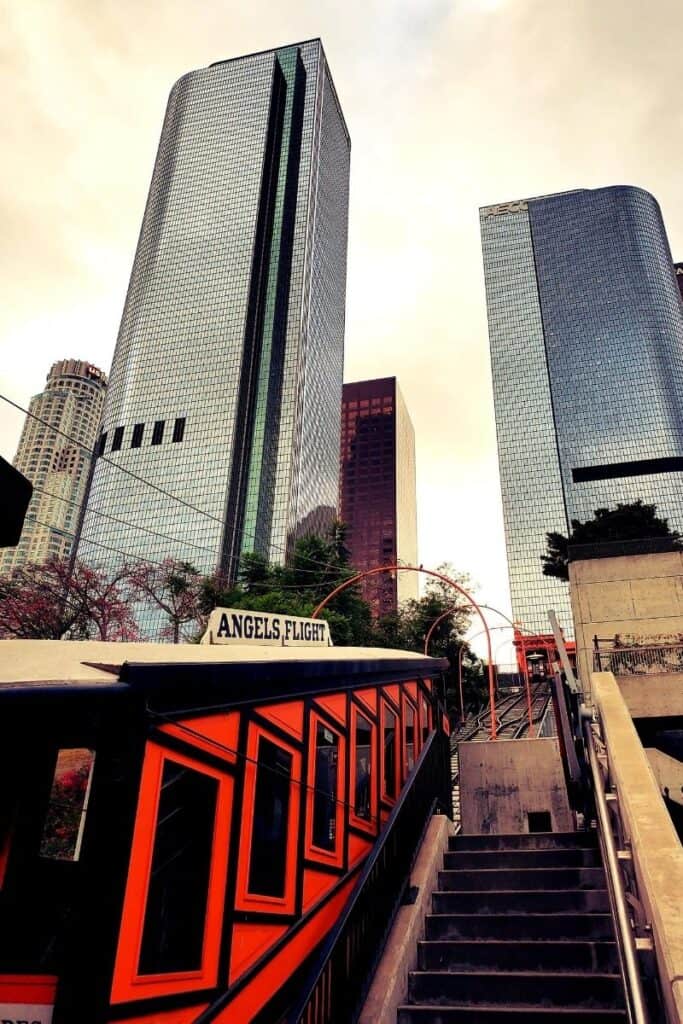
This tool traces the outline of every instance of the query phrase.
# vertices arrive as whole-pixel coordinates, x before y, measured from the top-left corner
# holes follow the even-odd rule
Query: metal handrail
[[[631,1024],[648,1024],[649,1018],[646,1006],[638,962],[636,948],[619,861],[617,848],[611,826],[603,779],[597,755],[592,727],[593,710],[582,708],[584,737],[592,779],[598,823],[598,834],[607,877],[609,896],[616,928],[617,947],[625,992],[627,1013]]]
[[[410,775],[379,837],[365,863],[350,898],[323,945],[314,966],[295,1003],[286,1016],[287,1024],[329,1024],[334,1021],[349,1021],[357,1018],[373,966],[373,958],[377,960],[408,882],[413,861],[432,814],[438,806],[451,817],[450,769],[447,737],[438,730],[430,733]],[[386,852],[390,852],[389,862],[400,870],[391,895],[391,908],[383,908],[374,901],[372,889],[379,875],[385,880],[387,876]],[[383,909],[390,910],[381,921],[381,933],[376,936],[380,941],[373,949],[365,948],[371,938],[368,927],[354,928],[354,919],[359,909],[377,921]],[[402,865],[395,864],[396,851],[391,852],[401,826],[413,813],[420,828],[411,836],[411,850],[405,836],[400,844]],[[336,977],[340,963],[344,963],[343,977]],[[345,999],[355,1004],[343,1006]]]

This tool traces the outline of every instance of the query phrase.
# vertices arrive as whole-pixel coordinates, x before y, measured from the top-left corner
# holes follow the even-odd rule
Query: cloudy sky
[[[481,599],[509,611],[477,211],[483,204],[575,188],[627,183],[648,188],[661,204],[675,259],[683,259],[683,105],[680,98],[683,9],[676,0],[294,0],[0,0],[0,121],[4,128],[0,178],[0,391],[23,405],[39,390],[54,359],[87,358],[108,372],[169,88],[181,73],[217,60],[321,35],[352,138],[352,163],[345,379],[397,375],[416,428],[420,560],[429,567],[448,559],[475,579]],[[0,454],[13,458],[23,418],[0,401]]]

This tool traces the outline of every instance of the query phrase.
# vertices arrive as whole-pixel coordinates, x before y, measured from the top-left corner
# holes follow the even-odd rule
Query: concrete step
[[[432,897],[432,909],[435,914],[522,914],[531,912],[535,914],[590,913],[609,913],[608,895],[606,890],[561,890],[557,891],[517,890],[478,890],[463,892],[433,892]]]
[[[427,940],[459,939],[472,940],[575,940],[613,941],[614,936],[612,919],[610,913],[507,913],[503,912],[483,914],[473,912],[467,913],[461,909],[454,913],[436,913],[427,915],[425,921],[425,936]]]
[[[592,1008],[621,1008],[623,1001],[622,980],[617,973],[546,973],[523,971],[496,972],[488,971],[412,971],[409,975],[408,1002],[423,1004],[496,1005],[535,1005]]]
[[[482,850],[460,850],[456,852],[447,852],[444,857],[444,865],[447,870],[466,869],[515,868],[520,869],[534,867],[544,868],[549,867],[599,867],[601,863],[599,850],[595,848],[562,848],[556,849]]]
[[[485,835],[481,834],[465,835],[460,834],[449,839],[449,850],[456,852],[476,850],[559,849],[565,848],[580,849],[597,847],[598,843],[596,832],[575,832],[557,833],[528,833],[509,835]]]
[[[430,1005],[413,1006],[403,1005],[398,1008],[397,1024],[621,1024],[628,1020],[625,1011],[612,1009],[521,1006],[489,1006],[480,1004],[476,1006],[451,1007]]]
[[[605,873],[602,867],[550,867],[546,868],[528,867],[522,868],[461,869],[440,871],[438,877],[438,888],[443,891],[501,890],[575,890],[604,889],[606,885]]]
[[[563,972],[568,971],[595,971],[605,973],[619,973],[619,963],[616,943],[605,941],[541,941],[502,940],[475,941],[453,940],[422,941],[418,943],[418,965],[420,970],[480,970],[484,969]]]

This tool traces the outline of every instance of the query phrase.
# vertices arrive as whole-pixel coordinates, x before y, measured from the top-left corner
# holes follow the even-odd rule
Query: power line
[[[248,584],[249,588],[262,587],[266,590],[282,590],[299,592],[304,589],[321,591],[327,585],[310,583],[294,584],[279,584],[275,581],[254,581]],[[117,548],[94,541],[88,539],[87,543],[120,554],[133,561],[141,561],[164,568],[164,563],[127,552]],[[32,515],[26,515],[26,520],[66,537],[74,539],[76,535],[72,532],[59,527],[42,522]],[[114,520],[135,529],[136,525],[123,520],[116,519]],[[40,488],[35,488],[49,496],[56,497]],[[56,500],[68,501],[69,499],[59,498]],[[168,536],[163,534],[156,534],[161,537]],[[197,572],[201,577],[206,574]],[[97,513],[101,515],[107,515],[104,513]],[[167,538],[173,540],[176,538]],[[248,593],[248,590],[243,592]],[[69,503],[78,504],[73,502]]]
[[[195,512],[223,525],[234,525],[234,523],[220,518],[177,496],[103,455],[99,455],[95,449],[89,447],[81,441],[49,423],[41,417],[20,405],[5,395],[0,393],[0,399],[31,418],[42,424],[54,433],[63,437],[80,448],[94,458],[103,460],[109,465],[119,470],[123,473],[163,495]],[[341,567],[309,557],[310,562],[323,568],[332,569],[338,572]],[[229,556],[229,562],[238,566],[244,561],[244,556]],[[286,555],[288,551],[278,545],[270,544],[271,548]],[[295,571],[313,574],[315,570],[309,570],[301,568]],[[96,544],[96,542],[88,540],[88,543]],[[84,510],[88,510],[87,502]],[[95,546],[107,547],[100,544]]]
[[[120,554],[129,559],[141,561],[161,567],[163,567],[163,563],[126,552],[114,547],[93,541],[87,541],[95,546]],[[45,523],[32,516],[26,515],[26,520],[34,523],[47,529],[55,532],[63,536],[74,539],[76,535],[72,532]]]
[[[355,813],[355,804],[330,796],[329,792],[313,785],[308,784],[303,778],[295,780],[282,771],[246,754],[219,741],[211,738],[210,742],[214,746],[245,763],[254,764],[257,768],[265,770],[280,777],[290,778],[291,783],[303,790],[319,794],[332,804],[351,809]],[[186,733],[194,739],[199,739],[205,742],[207,738],[197,731],[161,712],[154,711],[148,708],[148,712],[152,718],[160,720]],[[379,815],[362,819],[375,824],[379,821]]]
[[[114,516],[88,506],[87,509],[90,514],[97,515],[128,527],[134,529],[149,533],[160,538],[169,540],[179,544],[187,545],[208,553],[213,554],[213,550],[204,546],[196,544],[188,540],[182,540],[172,536]],[[81,503],[52,493],[41,487],[34,485],[34,490],[56,500],[72,505],[76,507],[80,507]],[[89,540],[88,543],[96,543]]]

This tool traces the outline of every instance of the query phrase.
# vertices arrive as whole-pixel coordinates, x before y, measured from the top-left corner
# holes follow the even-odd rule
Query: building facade
[[[351,564],[361,570],[384,564],[417,564],[417,527],[415,441],[413,427],[396,377],[343,384],[340,461],[340,517],[348,527],[347,543]],[[381,574],[364,581],[363,592],[377,615],[384,615],[396,610],[399,603],[418,596],[418,579],[416,573],[398,573],[394,578]]]
[[[534,632],[548,632],[547,610],[554,607],[565,630],[573,632],[566,584],[542,575],[540,556],[544,553],[546,531],[567,533],[571,520],[590,520],[597,508],[643,499],[680,530],[683,526],[683,306],[659,205],[650,194],[638,188],[621,186],[567,193],[485,207],[480,212],[500,471],[513,615]]]
[[[57,362],[50,369],[45,390],[32,398],[13,465],[32,482],[34,489],[19,544],[0,553],[0,573],[6,573],[27,562],[42,563],[52,557],[63,558],[70,554],[86,494],[91,460],[90,453],[96,442],[107,386],[107,376],[96,367],[84,361],[70,359]]]
[[[338,458],[343,357],[350,139],[319,39],[210,65],[181,77],[171,90],[114,357],[96,468],[90,501],[94,508],[113,509],[129,526],[86,515],[79,553],[90,558],[92,541],[119,549],[108,558],[184,559],[204,572],[220,568],[234,577],[243,554],[253,551],[281,563],[302,528],[322,530],[335,516],[338,499]]]

